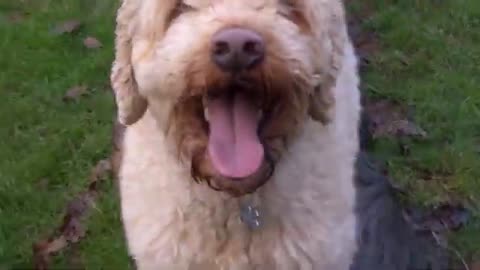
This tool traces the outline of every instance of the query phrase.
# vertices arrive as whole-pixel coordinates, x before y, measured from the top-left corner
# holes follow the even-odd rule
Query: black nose
[[[265,52],[265,45],[261,36],[252,30],[240,28],[229,28],[220,31],[215,34],[212,39],[212,59],[222,70],[231,72],[234,71],[238,71],[252,68],[262,62]]]

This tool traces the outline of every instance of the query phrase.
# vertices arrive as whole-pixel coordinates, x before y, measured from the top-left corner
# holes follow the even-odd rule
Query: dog
[[[347,32],[343,4],[337,0],[123,0],[117,14],[116,23],[115,55],[111,75],[119,122],[127,127],[123,135],[121,163],[118,172],[123,225],[130,254],[138,269],[239,269],[288,269],[345,270],[350,268],[358,249],[355,176],[356,157],[359,151],[358,129],[361,109],[356,56]]]

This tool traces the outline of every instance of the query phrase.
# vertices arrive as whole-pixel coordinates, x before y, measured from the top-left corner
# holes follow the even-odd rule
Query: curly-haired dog
[[[354,169],[358,146],[358,127],[360,108],[356,58],[347,33],[342,2],[336,0],[124,0],[118,12],[116,35],[116,56],[111,77],[117,103],[119,121],[128,126],[124,135],[122,163],[119,173],[123,222],[130,252],[139,269],[297,269],[344,270],[349,268],[357,249],[356,236]]]

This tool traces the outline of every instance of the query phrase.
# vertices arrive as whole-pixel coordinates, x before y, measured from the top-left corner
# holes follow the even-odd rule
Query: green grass
[[[468,227],[452,237],[452,245],[467,258],[480,259],[480,90],[480,10],[480,2],[475,0],[458,0],[446,1],[424,0],[420,1],[408,0],[390,1],[374,1],[376,13],[364,25],[379,34],[382,48],[375,58],[369,72],[364,76],[365,88],[369,94],[398,101],[405,104],[414,105],[416,122],[430,134],[426,141],[405,141],[412,152],[406,157],[398,151],[398,141],[388,139],[379,141],[375,151],[378,156],[387,161],[392,177],[397,183],[408,191],[410,200],[421,205],[434,205],[447,201],[460,201],[473,208],[473,217]],[[432,180],[422,180],[420,171],[430,171],[434,176]]]
[[[12,1],[8,4],[2,1],[0,5],[0,47],[1,52],[0,63],[0,172],[0,266],[19,268],[31,267],[31,251],[33,242],[45,238],[61,223],[66,202],[87,186],[90,167],[108,155],[110,148],[110,138],[114,107],[108,85],[109,70],[113,54],[112,32],[114,5],[93,6],[94,1],[84,1],[54,0],[22,2]],[[123,242],[118,206],[114,188],[110,185],[94,210],[88,224],[88,237],[78,247],[80,257],[89,269],[124,269],[128,262]],[[53,26],[62,20],[76,18],[85,21],[85,27],[75,35],[54,36],[50,32]],[[84,83],[89,89],[89,95],[74,102],[66,103],[61,100],[68,88]],[[5,15],[14,9],[30,12],[23,22],[16,24],[8,23]],[[104,47],[98,50],[89,50],[83,47],[82,40],[87,35],[93,35],[103,43]],[[60,255],[56,266],[60,268],[65,262]]]
[[[66,202],[86,187],[90,168],[98,160],[107,156],[110,148],[110,134],[114,108],[112,97],[106,86],[113,54],[112,49],[114,5],[108,1],[52,0],[1,1],[0,6],[0,244],[0,267],[23,269],[31,266],[31,246],[34,241],[44,238],[60,223]],[[466,228],[452,236],[454,246],[468,259],[480,259],[480,79],[480,2],[476,0],[400,0],[369,0],[375,3],[376,13],[364,25],[380,34],[382,47],[364,78],[368,93],[414,105],[416,121],[429,133],[429,140],[420,142],[408,141],[412,153],[406,157],[399,154],[396,141],[383,139],[377,143],[376,154],[388,161],[390,172],[397,182],[408,190],[410,201],[424,205],[431,205],[447,200],[461,200],[474,209],[474,216]],[[128,269],[129,262],[126,253],[114,184],[102,186],[102,195],[88,220],[88,236],[72,249],[59,254],[54,260],[55,269],[69,268],[69,257],[76,256],[82,261],[86,269]],[[58,21],[80,17],[86,23],[80,32],[74,35],[52,36],[50,30]],[[88,85],[90,95],[72,103],[63,103],[62,97],[68,88],[81,84]],[[83,47],[82,40],[87,35],[94,35],[105,45],[100,50],[89,50]],[[31,12],[22,22],[15,24],[9,23],[5,16],[15,10]],[[427,181],[420,180],[418,168],[432,171],[439,179]]]

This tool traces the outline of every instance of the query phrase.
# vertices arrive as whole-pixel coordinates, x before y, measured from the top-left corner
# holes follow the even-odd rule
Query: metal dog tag
[[[240,218],[242,222],[246,224],[249,228],[253,230],[258,228],[262,225],[261,220],[260,212],[256,207],[249,205],[243,205],[241,208],[240,214]]]

